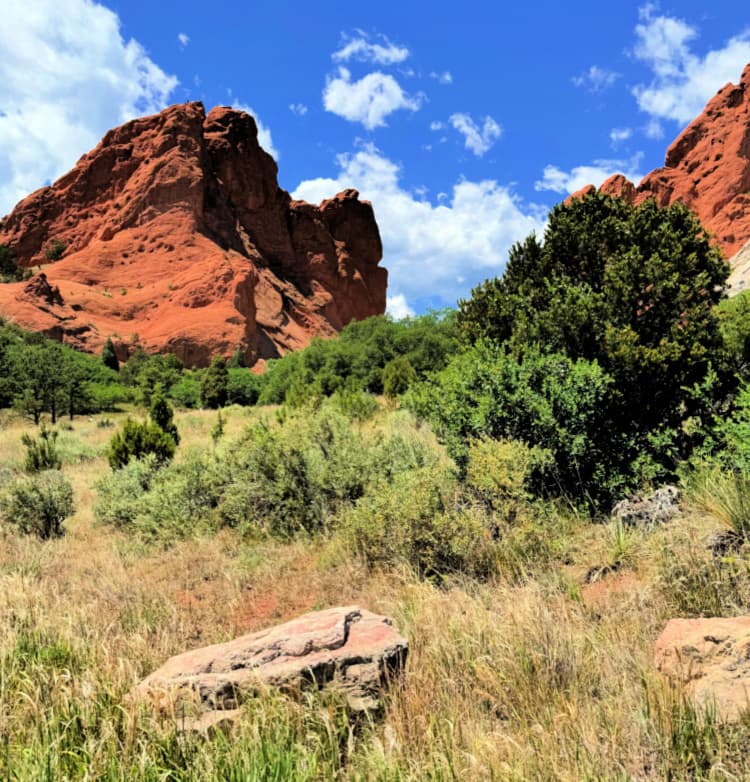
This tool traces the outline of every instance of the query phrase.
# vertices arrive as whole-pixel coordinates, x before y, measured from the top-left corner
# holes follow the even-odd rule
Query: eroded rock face
[[[714,234],[728,259],[735,255],[750,238],[750,63],[745,69],[738,85],[727,84],[709,102],[701,115],[684,130],[668,149],[664,166],[650,173],[636,186],[619,173],[603,183],[600,190],[608,194],[622,196],[635,203],[654,197],[661,206],[682,202],[696,213],[703,225]],[[570,197],[580,197],[595,189],[590,185]]]
[[[750,617],[733,618],[671,619],[656,642],[655,659],[657,669],[666,677],[685,686],[686,691],[700,707],[714,706],[723,719],[736,720],[750,708]]]
[[[256,122],[245,112],[219,107],[206,114],[200,102],[172,106],[159,114],[137,119],[113,130],[63,178],[25,198],[1,224],[0,243],[11,245],[20,266],[43,266],[47,285],[58,290],[64,304],[41,307],[38,292],[23,284],[0,285],[0,314],[29,329],[56,334],[75,347],[98,352],[110,336],[123,359],[135,341],[150,351],[173,351],[189,365],[206,365],[214,353],[228,355],[240,346],[248,364],[306,346],[313,335],[333,335],[353,319],[384,313],[387,273],[380,265],[382,246],[372,207],[350,189],[317,206],[292,200],[278,185],[276,162],[258,145]],[[51,263],[46,255],[56,242],[65,245],[61,259]]]
[[[137,700],[152,702],[161,714],[189,714],[191,727],[208,728],[234,718],[244,700],[255,695],[265,685],[292,692],[308,687],[331,687],[344,694],[353,710],[369,710],[378,706],[383,689],[402,675],[408,651],[407,641],[393,628],[391,620],[356,606],[350,606],[309,613],[284,624],[224,643],[195,650],[173,657],[136,687],[131,696]]]

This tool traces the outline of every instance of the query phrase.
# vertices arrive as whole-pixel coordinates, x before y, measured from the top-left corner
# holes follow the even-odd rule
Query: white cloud
[[[612,146],[615,147],[631,138],[633,132],[631,128],[612,128],[609,135]]]
[[[293,103],[289,105],[289,110],[293,113],[299,116],[304,116],[308,111],[308,107],[303,103]]]
[[[409,49],[403,46],[399,46],[393,43],[385,36],[379,36],[380,42],[373,43],[367,33],[358,29],[356,37],[342,36],[343,44],[341,48],[332,54],[332,59],[337,62],[347,62],[353,59],[358,61],[375,63],[381,65],[392,65],[405,61],[410,55]]]
[[[477,157],[483,156],[494,144],[496,140],[500,138],[502,130],[499,124],[490,116],[485,117],[483,125],[481,129],[467,113],[455,113],[450,117],[450,121],[454,128],[464,136],[466,148],[473,152]]]
[[[660,121],[654,118],[647,123],[643,130],[644,133],[647,138],[656,140],[664,138],[665,133]]]
[[[391,315],[394,319],[399,320],[410,317],[413,317],[415,314],[414,310],[408,305],[406,298],[402,293],[394,296],[387,296],[386,312]]]
[[[180,44],[183,48],[187,46],[190,42],[190,37],[185,33],[181,32],[177,36]]]
[[[136,40],[122,40],[118,15],[91,0],[36,0],[32,3],[11,2],[3,4],[3,34],[0,38],[0,215],[10,210],[19,199],[67,171],[79,157],[97,143],[106,130],[133,117],[162,110],[178,82],[155,64]]]
[[[620,172],[637,186],[643,176],[639,169],[643,157],[642,153],[638,153],[628,160],[596,160],[592,164],[577,166],[569,171],[565,171],[554,165],[546,166],[543,173],[543,178],[535,183],[535,190],[540,191],[551,191],[565,195],[575,192],[587,185],[591,184],[598,187],[611,176]]]
[[[438,131],[442,130],[446,127],[445,123],[444,123],[440,121],[434,121],[430,123],[430,130],[433,131]]]
[[[323,94],[324,107],[328,111],[353,122],[359,122],[369,130],[386,125],[385,118],[395,111],[402,109],[417,111],[421,107],[423,95],[409,96],[392,76],[378,71],[370,73],[359,80],[352,82],[350,72],[342,66],[337,76],[328,78]]]
[[[415,196],[400,184],[400,167],[372,145],[361,145],[354,153],[338,156],[339,173],[335,179],[323,178],[301,182],[292,197],[317,202],[347,187],[356,187],[363,197],[372,201],[380,228],[384,247],[384,264],[389,271],[389,294],[393,297],[403,296],[412,303],[434,297],[444,304],[453,304],[481,280],[502,272],[510,246],[533,231],[542,232],[546,209],[524,204],[510,189],[493,180],[475,181],[460,180],[453,186],[450,196],[439,197],[436,205]]]
[[[429,77],[437,81],[441,84],[446,85],[452,84],[453,80],[452,74],[449,71],[437,72],[432,71],[429,75]]]
[[[572,81],[575,86],[583,88],[590,92],[597,93],[602,92],[613,86],[620,77],[619,73],[603,68],[597,65],[592,65],[588,70],[581,74],[572,78]]]
[[[655,15],[655,5],[648,4],[640,10],[640,22],[636,27],[636,42],[633,53],[636,58],[647,64],[654,74],[650,85],[640,84],[632,88],[640,109],[655,118],[672,120],[684,125],[699,114],[708,100],[728,81],[736,82],[744,67],[750,60],[750,29],[746,29],[728,41],[723,48],[711,50],[701,57],[692,52],[691,43],[698,35],[698,30],[683,20],[665,15]]]
[[[241,103],[233,102],[233,107],[252,115],[255,120],[258,130],[258,141],[261,147],[273,157],[277,162],[280,158],[280,153],[274,146],[270,129],[262,123],[257,113],[248,105]]]

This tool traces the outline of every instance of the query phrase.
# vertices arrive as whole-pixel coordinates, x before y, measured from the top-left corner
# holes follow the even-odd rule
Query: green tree
[[[202,379],[201,386],[201,403],[204,408],[215,409],[222,407],[226,405],[228,396],[229,376],[226,359],[221,356],[215,356],[206,370]]]
[[[161,388],[157,387],[152,397],[151,404],[149,411],[149,416],[152,422],[158,426],[174,440],[175,445],[179,445],[180,437],[176,425],[173,420],[174,411],[165,398]]]
[[[542,243],[533,236],[513,247],[504,277],[483,283],[459,307],[459,327],[469,341],[485,338],[504,345],[521,358],[530,347],[596,362],[612,380],[602,424],[619,449],[624,464],[634,464],[639,457],[654,458],[667,472],[690,450],[691,442],[682,424],[690,417],[705,417],[708,400],[693,391],[698,387],[709,388],[705,380],[722,359],[723,343],[715,306],[724,295],[728,266],[692,213],[680,204],[660,209],[652,199],[638,206],[599,193],[553,208]],[[715,393],[725,393],[729,378],[711,386]]]
[[[116,354],[112,339],[108,336],[102,351],[102,361],[105,366],[115,371],[119,371],[119,361]]]

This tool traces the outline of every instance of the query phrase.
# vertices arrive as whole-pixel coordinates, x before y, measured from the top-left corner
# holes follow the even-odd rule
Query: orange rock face
[[[384,313],[387,273],[380,265],[382,246],[372,206],[350,189],[317,206],[294,200],[278,186],[276,162],[258,145],[256,121],[244,112],[220,107],[206,114],[200,102],[171,106],[159,114],[137,119],[113,130],[64,177],[24,199],[0,225],[0,244],[10,244],[20,265],[44,269],[29,282],[0,285],[0,315],[25,328],[43,332],[85,351],[99,351],[110,336],[121,359],[137,344],[152,352],[175,352],[188,366],[206,365],[214,354],[230,355],[239,346],[249,364],[304,347],[314,335],[333,335],[353,319]],[[62,258],[50,262],[50,254],[63,243]]]
[[[679,201],[693,210],[704,225],[715,235],[727,258],[734,256],[750,238],[750,63],[745,69],[738,85],[727,84],[709,102],[701,115],[684,130],[668,149],[664,166],[648,174],[637,187],[621,175],[612,176],[599,188],[602,192],[622,196],[635,203],[654,197],[662,207]],[[570,197],[580,197],[593,189],[590,185]]]

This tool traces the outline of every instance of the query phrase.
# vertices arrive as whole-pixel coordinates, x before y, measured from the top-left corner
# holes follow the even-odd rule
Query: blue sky
[[[384,242],[384,265],[390,270],[389,309],[396,315],[452,304],[483,279],[501,272],[511,243],[542,227],[548,208],[582,185],[621,171],[635,179],[662,164],[666,146],[724,83],[737,80],[750,58],[750,11],[744,2],[713,3],[475,2],[462,5],[415,1],[282,3],[223,0],[197,3],[171,0],[5,0],[0,38],[0,213],[8,212],[20,197],[65,172],[109,128],[128,118],[188,99],[251,109],[262,126],[261,141],[278,159],[280,184],[296,196],[316,201],[352,185],[373,201]]]

